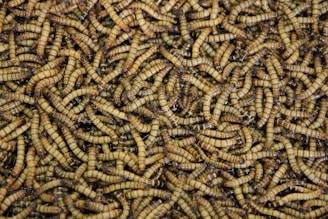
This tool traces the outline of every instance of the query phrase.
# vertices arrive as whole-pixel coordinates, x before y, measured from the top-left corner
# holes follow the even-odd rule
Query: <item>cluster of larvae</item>
[[[328,39],[328,1],[324,0],[131,0],[0,0],[0,218],[24,219],[29,218],[149,219],[158,218],[220,219],[311,218],[323,218],[328,215]]]

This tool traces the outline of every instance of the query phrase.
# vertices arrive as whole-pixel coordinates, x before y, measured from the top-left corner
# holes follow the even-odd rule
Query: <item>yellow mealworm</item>
[[[108,14],[119,27],[126,32],[130,32],[130,28],[126,22],[120,18],[120,16],[115,12],[114,7],[111,5],[112,4],[103,0],[101,0],[100,3],[101,4],[103,5],[106,10]]]
[[[307,200],[314,199],[323,194],[323,190],[321,189],[319,189],[314,191],[306,193],[292,193],[285,196],[278,200],[278,205],[283,205],[288,202],[290,202],[294,200]]]
[[[285,128],[292,131],[292,132],[297,133],[299,133],[308,136],[323,140],[327,138],[327,134],[323,132],[311,129],[310,128],[299,125],[294,124],[284,120],[278,119],[277,122],[278,125],[280,125]]]
[[[321,72],[318,73],[316,78],[313,82],[310,87],[309,87],[303,92],[296,96],[296,98],[301,99],[305,99],[312,95],[312,94],[322,86],[323,82],[324,81],[325,81],[328,75],[328,69],[324,68]]]
[[[292,11],[288,6],[284,4],[282,7],[282,9],[283,11],[291,22],[295,31],[299,37],[303,38],[304,36],[304,34],[300,27],[300,25],[298,21]]]
[[[204,41],[205,41],[206,37],[211,33],[211,28],[206,28],[206,29],[201,32],[201,33],[195,41],[193,45],[192,52],[192,58],[195,58],[199,56],[199,49]]]
[[[326,206],[327,202],[328,201],[317,199],[311,199],[313,200],[309,200],[305,201],[303,205],[302,204],[303,209],[308,210],[309,210],[315,206],[321,206],[319,207]]]
[[[266,13],[261,14],[254,16],[239,16],[238,15],[237,20],[243,23],[245,23],[249,25],[253,25],[257,23],[269,20],[273,20],[278,17],[276,12],[268,12]]]
[[[33,187],[33,183],[36,171],[37,161],[35,159],[35,148],[33,147],[27,152],[26,159],[28,172],[27,173],[26,180],[26,184],[27,188],[31,188]]]
[[[43,23],[42,31],[41,32],[41,36],[38,41],[38,45],[36,51],[37,51],[37,55],[42,56],[44,55],[45,48],[48,40],[48,37],[50,33],[50,22],[48,20],[44,20],[46,21]]]
[[[262,214],[272,216],[279,218],[281,218],[292,219],[293,217],[282,212],[277,210],[275,210],[271,208],[264,207],[260,205],[257,205],[252,199],[250,202],[250,206],[258,212],[260,212]]]
[[[116,191],[118,191],[122,189],[143,189],[148,187],[148,185],[144,183],[141,182],[127,181],[125,182],[116,183],[104,188],[104,194],[110,193]]]
[[[239,13],[249,7],[254,3],[254,0],[247,0],[249,1],[245,1],[239,4],[232,8],[230,13],[229,16],[229,22],[230,24],[234,24],[236,20]]]
[[[143,171],[146,167],[145,161],[146,157],[146,149],[145,144],[138,132],[134,129],[132,129],[131,132],[132,135],[135,140],[138,147],[138,165],[140,170]]]
[[[223,11],[217,18],[209,20],[197,21],[191,21],[188,26],[190,30],[196,30],[201,28],[208,27],[208,28],[213,27],[220,24],[223,20],[225,18],[225,14]],[[204,37],[206,37],[205,35]]]
[[[46,138],[47,137],[43,136],[40,139],[41,143],[45,149],[49,154],[53,155],[54,158],[66,169],[70,170],[71,168],[67,160],[62,153],[58,151],[58,149],[53,147]]]
[[[57,23],[62,25],[67,26],[73,27],[77,29],[83,33],[87,35],[88,35],[88,31],[81,23],[77,21],[66,17],[64,18],[58,16],[52,15],[48,17],[51,22]]]
[[[87,209],[91,211],[102,212],[104,212],[112,210],[119,207],[120,204],[117,202],[112,202],[108,204],[102,204],[98,202],[89,201],[85,200],[77,200],[76,202],[75,200],[74,206],[81,209]]]
[[[263,111],[261,119],[257,122],[257,125],[260,127],[264,126],[266,123],[270,115],[273,105],[273,95],[271,91],[267,88],[265,88],[264,91],[265,97],[266,95],[266,100],[265,107]]]
[[[115,183],[123,181],[121,176],[110,176],[102,172],[95,170],[91,170],[93,171],[86,171],[83,175],[83,177],[89,178],[96,179],[102,182],[109,183]],[[72,182],[75,183],[75,180]]]
[[[125,192],[125,197],[128,199],[134,199],[140,197],[148,196],[152,196],[160,198],[165,200],[169,200],[171,197],[171,193],[167,192],[168,191],[158,189],[150,188],[146,190],[134,190]]]
[[[139,161],[133,159],[133,158],[130,153],[125,153],[118,151],[116,151],[109,154],[98,154],[96,158],[102,161],[119,160],[123,161],[124,163],[124,164],[128,165],[131,169],[136,170],[134,171],[138,170],[138,166],[137,162]]]
[[[137,32],[134,36],[130,47],[129,54],[123,66],[123,71],[128,71],[131,67],[133,63],[136,56],[136,54],[138,46],[140,39],[141,32]]]

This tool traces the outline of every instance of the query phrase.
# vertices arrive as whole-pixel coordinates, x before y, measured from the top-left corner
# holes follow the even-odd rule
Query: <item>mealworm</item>
[[[178,199],[182,190],[181,188],[182,186],[182,181],[173,193],[171,198],[169,202],[167,203],[165,203],[154,208],[154,210],[147,215],[149,216],[145,217],[148,219],[156,217],[159,217],[163,215],[170,210]]]
[[[269,89],[267,88],[264,89],[264,93],[266,96],[266,101],[265,105],[261,118],[262,119],[257,122],[257,124],[260,127],[264,126],[268,119],[270,115],[273,105],[273,96]]]
[[[212,126],[216,126],[218,119],[220,116],[222,111],[222,107],[228,96],[232,90],[234,86],[234,84],[229,84],[231,85],[226,85],[225,89],[223,91],[220,95],[217,101],[213,110],[212,117],[211,116],[211,121],[209,121],[209,125]]]
[[[323,190],[321,189],[319,189],[312,192],[306,193],[292,193],[285,196],[280,199],[279,198],[278,205],[283,205],[288,202],[295,200],[308,200],[317,198],[319,195],[323,194]]]
[[[86,171],[83,176],[84,177],[95,179],[99,180],[106,183],[115,183],[123,181],[121,176],[109,176],[106,174],[102,172],[95,170],[91,170],[93,171]],[[80,178],[80,180],[82,179],[84,178]],[[75,183],[75,181],[72,182]]]
[[[210,28],[206,28],[205,30],[201,32],[201,33],[195,41],[193,45],[192,52],[192,58],[195,58],[199,56],[199,49],[201,45],[205,40],[208,35],[210,34],[211,30]]]
[[[171,194],[168,192],[163,190],[151,188],[150,188],[146,190],[134,190],[125,192],[125,197],[128,199],[134,199],[140,197],[148,196],[152,196],[160,198],[165,200],[169,200],[171,198]]]
[[[24,190],[19,190],[15,192],[4,199],[0,207],[1,209],[1,214],[2,214],[15,202],[19,200],[24,198],[26,195],[26,191]]]
[[[239,13],[249,7],[254,3],[254,0],[249,0],[244,2],[243,2],[237,5],[231,9],[229,16],[229,22],[230,24],[234,24],[236,20]]]
[[[98,202],[95,202],[83,200],[78,200],[74,202],[74,206],[81,209],[81,208],[86,209],[91,211],[102,212],[106,212],[114,209],[119,207],[120,204],[117,202],[112,202],[108,204],[102,204]]]
[[[203,91],[206,92],[210,90],[210,88],[207,84],[190,74],[181,74],[181,79],[187,82],[187,81],[190,82],[198,88],[198,89]]]
[[[284,213],[280,211],[269,208],[264,207],[256,204],[252,199],[250,202],[251,207],[254,208],[254,209],[262,214],[267,215],[273,216],[279,218],[289,218],[289,219],[293,218],[293,217]]]
[[[60,72],[60,73],[51,77],[50,77],[43,79],[37,83],[34,89],[34,93],[35,97],[40,97],[43,90],[48,86],[55,84],[63,78],[63,72]]]
[[[6,17],[7,5],[9,8],[8,3],[10,2],[4,2],[1,7],[0,10],[0,33],[2,33],[3,29],[3,25]]]
[[[133,159],[130,154],[117,151],[109,154],[98,154],[96,158],[102,161],[119,160],[121,160],[132,169],[136,171],[137,170],[138,170],[137,166],[138,166],[137,162],[138,161]]]
[[[159,52],[167,59],[174,64],[177,68],[181,68],[183,66],[181,61],[175,56],[168,51],[168,50],[161,46],[159,49]]]
[[[66,17],[67,18],[63,18],[53,15],[49,16],[49,18],[51,22],[57,23],[62,25],[67,26],[73,27],[77,29],[84,34],[88,35],[88,31],[81,23],[77,21]],[[41,33],[41,30],[40,31]]]
[[[278,119],[277,122],[278,125],[280,125],[285,128],[292,131],[292,132],[297,133],[299,133],[308,136],[323,140],[327,138],[327,137],[326,133],[315,130],[305,127],[288,122],[284,120]]]
[[[306,165],[303,161],[301,157],[299,157],[297,158],[297,162],[298,164],[300,169],[304,174],[306,176],[312,181],[319,185],[326,185],[325,181],[320,178],[320,174],[319,177],[315,172],[315,171],[306,166]]]
[[[158,94],[159,104],[161,107],[164,113],[176,127],[178,125],[176,116],[175,115],[169,107],[167,102],[166,97],[164,93],[165,91],[165,87],[161,86],[158,90]]]
[[[129,76],[135,73],[140,65],[148,58],[152,56],[158,49],[158,45],[152,45],[148,50],[138,57],[136,59],[129,70],[126,74]],[[166,64],[166,67],[171,67],[171,65],[167,66]]]
[[[97,116],[93,111],[93,109],[89,106],[87,106],[86,109],[86,111],[89,117],[94,124],[101,130],[108,135],[109,135],[112,140],[113,145],[118,143],[118,137],[114,130],[110,127],[105,125]]]
[[[4,138],[3,140],[8,141],[9,141],[16,138],[29,129],[31,125],[31,122],[30,121],[28,122],[16,129]]]
[[[143,3],[135,2],[131,4],[130,3],[129,8],[136,9],[141,9],[143,10],[153,17],[159,20],[167,20],[171,22],[172,23],[176,23],[176,21],[169,16],[167,15],[158,13],[151,8],[152,7],[147,7],[147,5]]]
[[[41,123],[46,131],[58,146],[60,150],[70,163],[72,158],[70,157],[68,148],[62,137],[59,135],[51,123],[49,117],[46,115],[48,114],[41,114],[40,118],[42,121]]]
[[[119,27],[126,32],[130,32],[130,28],[120,17],[115,11],[112,5],[108,2],[104,1],[100,1],[100,5],[101,3],[105,9],[106,10],[108,14]]]
[[[140,39],[141,32],[137,32],[134,36],[130,47],[129,54],[123,66],[123,71],[128,71],[132,65],[135,58],[138,46]]]
[[[153,209],[161,205],[162,203],[161,201],[157,201],[156,203],[144,208],[144,209],[139,213],[138,218],[142,219],[140,218],[146,218]]]
[[[124,120],[128,120],[126,114],[120,111],[113,106],[110,102],[106,101],[102,101],[102,103],[94,101],[93,103],[97,109],[103,110],[104,111],[108,113],[113,115],[114,116]]]
[[[143,141],[138,132],[134,129],[133,130],[132,128],[131,133],[136,142],[138,149],[138,165],[140,170],[142,171],[144,170],[146,166],[145,162],[146,154],[146,149],[144,141]]]
[[[63,211],[60,207],[56,206],[52,206],[38,205],[36,209],[36,211],[40,212],[41,213],[55,214],[59,214]]]
[[[213,27],[220,24],[224,20],[225,16],[225,14],[223,11],[217,18],[208,20],[198,21],[193,21],[189,22],[188,28],[192,30],[195,30],[206,27]],[[204,38],[206,37],[205,35]]]
[[[301,99],[305,99],[312,95],[316,90],[318,90],[325,80],[326,80],[328,71],[327,69],[323,69],[322,71],[318,73],[316,78],[310,86],[310,87],[306,88],[308,89],[298,95],[296,95],[296,98]]]
[[[273,20],[277,18],[277,13],[275,12],[269,12],[261,14],[254,16],[238,16],[237,19],[239,22],[246,23],[248,25],[253,25],[259,22],[261,22],[269,20]]]
[[[247,34],[244,32],[246,31],[244,31],[239,28],[235,26],[234,26],[228,22],[229,18],[228,16],[224,18],[222,22],[222,26],[229,32],[233,34],[235,34],[240,38],[245,39],[247,38]]]
[[[104,188],[104,194],[106,194],[123,189],[141,189],[148,188],[148,185],[144,183],[141,182],[127,181],[128,182],[124,182],[116,183]]]
[[[36,171],[37,161],[35,159],[35,148],[33,147],[31,148],[30,148],[26,155],[26,160],[28,172],[27,173],[26,180],[26,184],[25,182],[27,188],[31,188],[33,187],[33,183]]]
[[[303,209],[308,210],[309,210],[315,206],[320,206],[318,207],[326,206],[327,201],[323,200],[315,199],[311,199],[313,200],[309,200],[305,201],[303,205],[302,204]]]
[[[23,171],[12,185],[11,184],[8,188],[4,187],[0,189],[0,200],[3,200],[5,197],[7,193],[7,191],[10,192],[12,192],[18,189],[22,186],[26,179],[28,171],[28,168],[25,168]]]
[[[41,36],[38,41],[37,50],[36,48],[37,55],[42,56],[44,55],[44,53],[47,42],[50,32],[50,22],[47,20],[45,20],[43,24],[42,30],[41,32]]]
[[[32,211],[36,209],[37,205],[38,204],[34,201],[35,202],[32,202],[24,209],[19,213],[14,216],[13,217],[13,218],[18,219],[23,219],[27,217]]]
[[[230,56],[233,52],[235,50],[235,46],[234,44],[230,44],[223,53],[220,58],[221,58],[220,60],[220,64],[219,64],[221,69],[223,69],[227,66]],[[218,58],[218,52],[217,50],[216,58]]]
[[[49,142],[44,135],[41,138],[40,136],[40,141],[43,146],[47,152],[53,156],[64,168],[70,170],[71,168],[66,158],[58,149],[53,147]]]
[[[175,155],[181,156],[185,158],[190,161],[194,161],[195,159],[190,153],[182,148],[178,147],[179,146],[173,147],[175,146],[169,143],[167,143],[165,147],[165,149],[169,152],[173,154],[171,155],[169,154],[168,156],[169,158]]]
[[[304,36],[304,34],[300,27],[300,25],[298,21],[292,11],[288,6],[284,4],[282,7],[282,9],[283,11],[291,22],[295,31],[299,37],[303,38]]]

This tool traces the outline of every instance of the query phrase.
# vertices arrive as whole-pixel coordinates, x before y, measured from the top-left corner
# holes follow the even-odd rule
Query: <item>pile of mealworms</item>
[[[226,218],[320,218],[328,215],[328,81],[328,1],[320,0],[273,1],[265,0],[33,0],[0,0],[0,218],[87,218],[92,219],[123,218]]]

